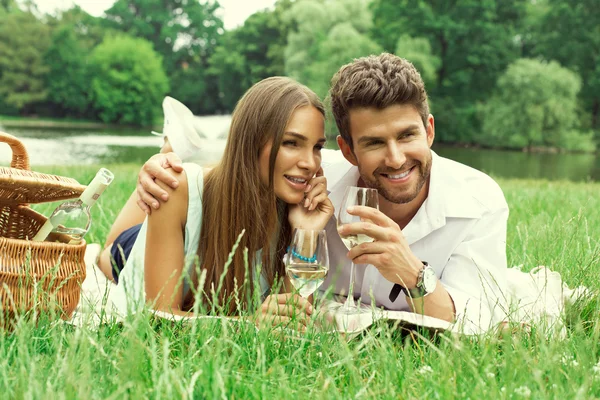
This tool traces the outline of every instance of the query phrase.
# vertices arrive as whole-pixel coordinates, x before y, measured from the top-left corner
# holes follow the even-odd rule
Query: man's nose
[[[386,166],[392,168],[397,169],[401,168],[404,164],[406,160],[405,155],[400,146],[395,142],[388,145],[386,160]]]

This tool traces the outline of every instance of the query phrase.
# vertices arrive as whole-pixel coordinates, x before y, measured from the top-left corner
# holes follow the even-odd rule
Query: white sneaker
[[[193,113],[183,104],[172,97],[166,96],[162,104],[164,115],[164,120],[163,133],[150,132],[155,135],[167,138],[174,152],[184,161],[189,161],[197,157],[202,147],[201,133],[195,127]]]

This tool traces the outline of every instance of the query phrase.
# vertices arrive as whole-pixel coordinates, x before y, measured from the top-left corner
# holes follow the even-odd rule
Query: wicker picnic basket
[[[66,235],[56,235],[52,242],[33,242],[28,240],[34,236],[45,222],[47,218],[28,207],[29,203],[41,203],[78,197],[86,188],[73,179],[30,171],[28,152],[21,142],[13,136],[0,132],[0,141],[9,144],[12,150],[11,167],[0,167],[0,325],[6,326],[19,314],[33,312],[34,316],[44,313],[69,319],[79,302],[81,284],[85,278],[85,269],[84,256],[86,245],[85,241],[76,245],[67,244],[71,239]]]

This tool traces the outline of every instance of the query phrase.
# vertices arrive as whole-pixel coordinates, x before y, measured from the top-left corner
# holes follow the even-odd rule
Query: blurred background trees
[[[494,147],[527,149],[547,147],[592,151],[600,139],[600,8],[595,0],[278,0],[273,8],[250,15],[243,25],[226,32],[218,15],[219,3],[215,0],[119,0],[98,19],[75,7],[57,16],[40,15],[29,7],[17,7],[15,0],[0,0],[0,114],[84,118],[126,124],[152,124],[161,118],[161,98],[167,93],[183,102],[199,115],[230,113],[241,96],[253,83],[272,75],[288,75],[307,85],[325,99],[332,74],[341,66],[356,57],[388,51],[411,60],[425,79],[436,122],[436,141]],[[329,124],[328,136],[336,136],[335,124]]]

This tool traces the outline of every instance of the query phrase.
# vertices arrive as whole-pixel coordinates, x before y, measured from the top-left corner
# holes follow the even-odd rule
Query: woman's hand
[[[322,230],[333,215],[334,211],[333,205],[328,197],[327,188],[327,183],[326,179],[323,175],[322,169],[319,169],[315,177],[309,181],[305,193],[305,199],[301,203],[289,206],[288,220],[292,229],[297,228],[311,230]]]
[[[174,173],[182,172],[183,168],[181,160],[175,153],[161,153],[153,156],[145,163],[139,173],[136,189],[138,197],[137,204],[146,214],[150,215],[153,209],[158,209],[160,206],[160,201],[167,201],[169,197],[168,192],[155,182],[160,181],[174,189],[179,185]]]
[[[259,327],[272,326],[279,326],[296,328],[301,331],[304,331],[313,312],[313,308],[308,300],[296,294],[288,293],[283,294],[277,294],[269,295],[255,314],[256,323]]]

